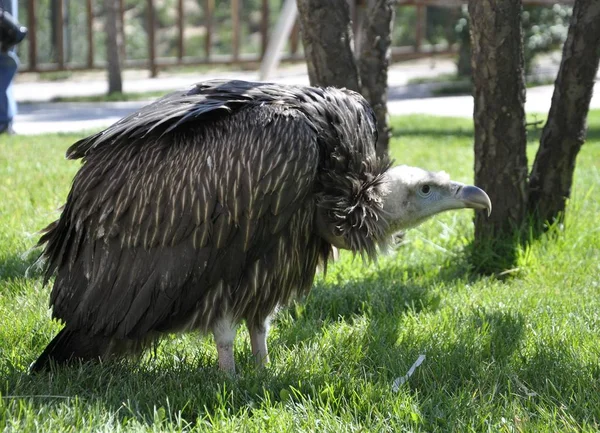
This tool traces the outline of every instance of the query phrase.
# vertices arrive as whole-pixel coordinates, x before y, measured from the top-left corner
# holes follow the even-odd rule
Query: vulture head
[[[390,232],[396,232],[413,227],[433,216],[444,211],[465,208],[471,208],[481,210],[486,210],[489,216],[492,209],[491,201],[486,193],[480,188],[451,181],[449,175],[444,172],[433,173],[419,168],[401,165],[389,169],[386,174],[385,179],[387,191],[383,199],[383,208],[386,213]]]
[[[453,181],[446,172],[431,172],[420,168],[403,165],[388,168],[380,178],[380,193],[367,200],[362,211],[365,216],[376,207],[381,208],[381,213],[375,218],[360,218],[361,223],[374,225],[369,230],[373,233],[378,233],[379,245],[385,245],[393,235],[420,224],[426,220],[444,211],[467,208],[478,210],[486,210],[487,214],[491,213],[492,205],[488,195],[480,188]],[[327,222],[327,215],[319,213],[318,225],[321,235],[337,248],[358,251],[364,249],[369,253],[369,249],[360,246],[361,238],[342,235],[342,225]],[[379,202],[374,206],[373,201]]]
[[[53,281],[50,303],[54,318],[65,325],[30,368],[36,372],[57,364],[92,361],[138,353],[165,334],[190,331],[214,334],[220,369],[234,371],[233,344],[239,323],[248,326],[252,351],[259,365],[268,362],[267,335],[271,317],[277,308],[310,291],[318,264],[327,261],[334,246],[371,257],[397,232],[414,226],[434,215],[450,209],[469,208],[491,211],[490,199],[481,189],[450,181],[448,175],[402,165],[394,167],[375,153],[376,129],[374,113],[362,96],[344,89],[291,86],[240,81],[208,81],[164,97],[115,123],[105,130],[76,142],[67,150],[67,158],[82,160],[59,218],[46,228],[40,240],[45,262],[45,282]]]

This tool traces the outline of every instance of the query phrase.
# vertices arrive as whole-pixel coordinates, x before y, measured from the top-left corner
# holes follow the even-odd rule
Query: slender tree
[[[369,0],[367,6],[367,14],[363,24],[362,39],[360,44],[359,69],[362,87],[362,93],[374,109],[378,122],[378,134],[377,151],[382,156],[388,153],[390,135],[389,118],[387,110],[388,78],[388,70],[391,58],[391,45],[393,25],[395,17],[395,4],[388,0]]]
[[[344,87],[361,92],[373,107],[378,121],[378,134],[377,152],[381,155],[387,154],[390,134],[387,107],[387,73],[390,61],[390,51],[392,28],[395,15],[395,2],[391,0],[367,0],[365,16],[361,23],[359,47],[358,62],[352,50],[353,34],[349,6],[347,0],[331,0],[326,2],[319,0],[297,0],[310,81],[314,85]]]
[[[106,9],[105,24],[107,59],[108,85],[108,94],[122,92],[121,55],[121,40],[120,23],[118,18],[119,0],[105,0],[105,11]]]
[[[351,45],[353,37],[349,6],[346,0],[329,0],[325,2],[321,0],[297,0],[302,32],[305,54],[307,59],[309,79],[312,85],[344,87],[360,92],[360,80],[357,66],[352,52]]]
[[[72,46],[70,39],[71,34],[70,33],[71,26],[69,25],[70,17],[70,0],[50,0],[49,9],[50,7],[50,42],[52,49],[53,60],[59,62],[59,49],[63,50],[63,57],[62,61],[69,61],[71,56]],[[59,22],[62,21],[63,26],[60,29]]]
[[[544,223],[562,219],[564,213],[566,201],[570,195],[576,157],[584,142],[586,133],[586,121],[595,80],[600,59],[600,0],[576,0],[557,78],[548,119],[543,130],[540,144],[531,173],[529,184],[529,209],[539,230]]]
[[[526,213],[527,189],[526,135],[524,105],[525,95],[523,50],[520,20],[521,0],[469,0],[469,12],[471,19],[472,62],[474,89],[475,159],[475,183],[487,191],[492,201],[494,209],[490,217],[478,213],[475,220],[475,244],[499,237],[510,237],[514,232],[515,226],[520,226],[524,221]]]

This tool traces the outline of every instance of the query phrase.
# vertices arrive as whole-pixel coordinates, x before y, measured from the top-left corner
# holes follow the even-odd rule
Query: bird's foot
[[[250,335],[252,352],[255,358],[256,363],[258,366],[263,367],[269,362],[269,356],[267,346],[267,337],[268,329],[265,325],[261,327],[249,327],[249,331]]]

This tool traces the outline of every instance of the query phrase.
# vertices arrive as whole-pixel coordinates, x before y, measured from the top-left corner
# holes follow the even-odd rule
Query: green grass
[[[51,321],[47,303],[50,288],[42,286],[39,270],[34,267],[36,232],[55,218],[79,163],[63,160],[64,151],[79,136],[0,137],[0,431],[225,431],[336,431],[458,431],[598,431],[600,424],[600,234],[598,227],[600,171],[600,111],[590,115],[590,137],[580,153],[566,227],[557,239],[543,238],[519,251],[517,268],[508,277],[475,275],[466,253],[472,237],[471,211],[448,213],[408,233],[406,243],[374,265],[366,266],[346,253],[317,280],[309,298],[278,313],[269,340],[272,362],[265,371],[253,368],[247,333],[242,329],[235,344],[239,375],[234,379],[218,373],[212,339],[191,335],[169,338],[139,364],[128,361],[60,370],[51,374],[27,375],[27,368],[61,326]],[[395,136],[391,152],[397,161],[450,172],[457,181],[472,181],[472,125],[468,120],[421,117],[394,118]],[[405,375],[421,353],[427,358],[397,393],[391,390],[395,378]]]

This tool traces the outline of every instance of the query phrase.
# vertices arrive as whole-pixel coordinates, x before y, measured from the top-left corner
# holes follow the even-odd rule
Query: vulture
[[[43,231],[39,243],[43,248],[44,284],[54,277],[50,300],[53,316],[65,325],[30,368],[36,372],[55,365],[106,359],[140,353],[166,333],[193,331],[214,334],[220,370],[235,372],[233,348],[237,325],[244,321],[249,331],[252,351],[258,365],[268,363],[267,336],[271,317],[278,308],[310,291],[319,264],[326,265],[333,248],[347,249],[372,260],[394,235],[445,210],[464,208],[491,210],[490,199],[482,189],[451,181],[448,175],[402,165],[393,167],[386,158],[378,158],[375,151],[377,136],[375,115],[364,98],[351,90],[218,80],[199,83],[183,91],[173,92],[124,118],[103,131],[76,142],[67,150],[67,158],[82,160],[59,218]]]

